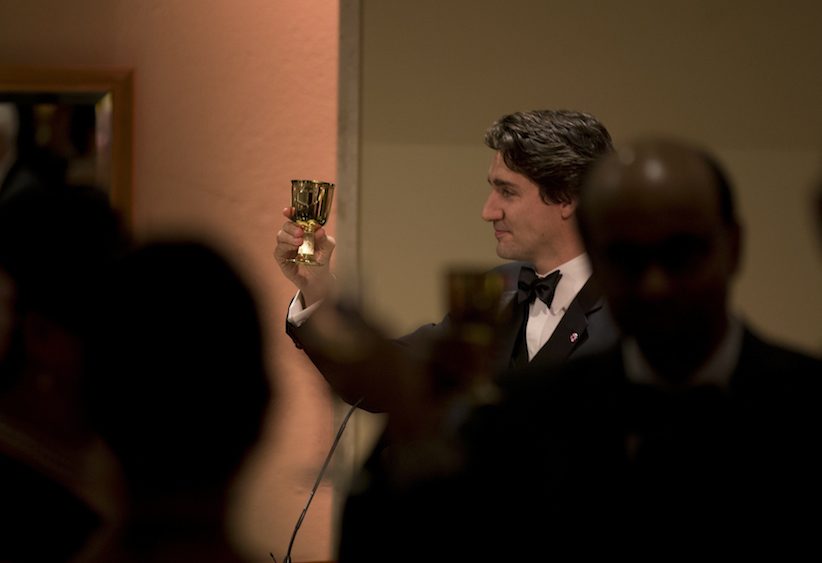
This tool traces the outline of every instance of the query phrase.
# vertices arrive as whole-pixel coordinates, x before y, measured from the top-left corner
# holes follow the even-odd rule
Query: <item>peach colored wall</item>
[[[269,560],[269,550],[280,559],[334,434],[334,410],[324,383],[283,334],[285,308],[292,292],[271,258],[275,234],[282,220],[281,210],[288,202],[291,178],[302,177],[336,180],[338,0],[0,0],[0,65],[124,66],[134,70],[134,146],[133,223],[139,236],[178,231],[201,233],[226,249],[258,293],[270,345],[270,361],[282,394],[264,441],[250,465],[237,496],[236,519],[239,537],[254,559]],[[332,487],[323,485],[315,498],[294,548],[294,561],[330,559],[332,551]]]

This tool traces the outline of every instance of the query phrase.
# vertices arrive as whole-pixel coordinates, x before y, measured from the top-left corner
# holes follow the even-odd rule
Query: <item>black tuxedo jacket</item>
[[[593,276],[583,287],[574,299],[551,337],[529,363],[532,367],[550,368],[576,358],[602,350],[615,343],[619,334]],[[517,278],[523,262],[510,262],[491,271],[502,275],[506,282],[497,334],[494,358],[494,371],[501,374],[513,367],[512,362],[523,322],[524,309],[516,305]],[[302,348],[338,395],[351,404],[361,398],[360,393],[345,386],[350,367],[331,358],[318,346],[314,346],[309,335],[312,328],[310,319],[299,328],[286,322],[286,331],[298,348]],[[445,339],[452,324],[451,316],[447,314],[441,322],[424,325],[408,335],[399,338],[396,342],[407,350],[411,356],[424,355],[432,343]],[[361,407],[374,412],[384,412],[382,405],[365,397]]]

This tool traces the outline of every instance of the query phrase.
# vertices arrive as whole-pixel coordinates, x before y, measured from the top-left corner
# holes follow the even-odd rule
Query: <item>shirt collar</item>
[[[555,291],[554,296],[550,309],[553,314],[566,310],[570,304],[591,276],[592,268],[586,252],[562,264],[555,269],[560,271],[561,275]],[[556,270],[554,270],[544,275],[538,274],[539,277],[544,277]]]
[[[688,386],[707,385],[715,385],[722,388],[727,388],[738,362],[741,350],[743,333],[741,321],[733,316],[729,316],[728,329],[720,345],[712,355],[688,380]],[[625,372],[629,381],[633,383],[665,385],[667,384],[650,366],[633,338],[625,338],[622,343],[623,361]]]

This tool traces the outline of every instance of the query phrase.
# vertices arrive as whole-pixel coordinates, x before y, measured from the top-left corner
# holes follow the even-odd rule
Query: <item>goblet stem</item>
[[[304,233],[303,242],[299,248],[297,253],[296,262],[308,265],[318,265],[314,258],[314,250],[315,246],[314,241],[314,233],[306,231]]]

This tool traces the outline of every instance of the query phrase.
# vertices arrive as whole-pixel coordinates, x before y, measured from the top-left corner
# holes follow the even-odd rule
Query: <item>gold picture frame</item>
[[[95,154],[95,167],[99,186],[108,191],[112,204],[122,214],[123,220],[130,224],[132,188],[132,121],[133,83],[132,70],[117,68],[47,67],[0,66],[0,101],[13,102],[31,107],[35,105],[63,108],[92,107],[96,115]]]

